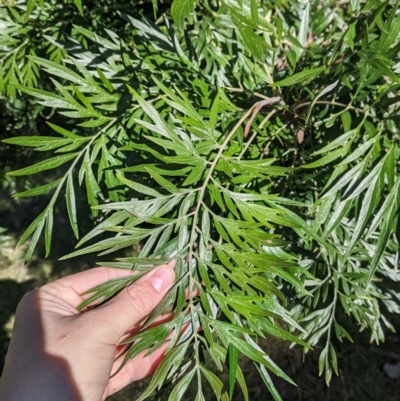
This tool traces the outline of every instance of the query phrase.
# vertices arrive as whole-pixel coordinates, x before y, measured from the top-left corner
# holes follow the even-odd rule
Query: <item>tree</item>
[[[16,196],[39,196],[52,193],[51,201],[21,237],[20,244],[32,236],[26,258],[30,259],[41,235],[45,238],[46,256],[51,251],[54,206],[65,199],[72,233],[79,239],[76,250],[66,258],[96,251],[101,257],[140,244],[138,255],[98,260],[102,265],[137,270],[137,278],[160,263],[176,258],[177,282],[163,302],[145,322],[142,330],[129,340],[126,362],[146,348],[156,349],[172,335],[166,357],[140,399],[167,393],[170,400],[179,400],[192,381],[198,382],[197,400],[203,400],[203,384],[208,381],[218,399],[231,399],[236,380],[247,397],[246,381],[237,362],[240,353],[253,360],[274,399],[280,400],[269,373],[291,380],[257,344],[257,337],[272,335],[307,348],[322,344],[319,369],[329,383],[333,371],[339,372],[332,338],[352,341],[347,324],[369,329],[375,342],[384,340],[384,327],[392,328],[388,313],[400,313],[390,284],[398,266],[399,140],[398,122],[400,26],[397,1],[308,2],[249,0],[216,1],[174,0],[171,5],[145,1],[132,15],[130,2],[65,2],[28,0],[9,3],[0,8],[1,39],[2,101],[14,107],[21,101],[37,113],[45,110],[52,135],[32,132],[4,140],[6,144],[23,146],[47,153],[43,160],[9,174],[18,177],[56,169],[58,176]],[[94,288],[82,306],[107,300],[133,280],[116,280]],[[95,227],[88,233],[80,232],[75,194],[83,189]],[[218,369],[229,369],[229,389],[225,392],[222,382],[203,362],[207,352]],[[173,307],[173,319],[150,329],[151,322]]]

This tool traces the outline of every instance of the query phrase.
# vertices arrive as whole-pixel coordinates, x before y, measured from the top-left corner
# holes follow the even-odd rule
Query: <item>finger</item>
[[[124,366],[118,374],[110,379],[104,395],[107,397],[119,391],[134,381],[140,380],[153,374],[163,359],[165,351],[168,346],[168,341],[150,355],[145,356],[148,350],[144,351]],[[124,356],[120,356],[114,363],[112,370],[112,372],[116,371],[120,366],[124,359]]]
[[[70,275],[43,286],[40,290],[49,292],[55,295],[59,298],[67,302],[72,306],[76,308],[84,299],[81,294],[94,287],[110,280],[123,277],[127,277],[133,274],[133,272],[129,270],[116,269],[103,267],[98,267],[85,271]]]
[[[52,293],[61,299],[67,302],[75,308],[86,298],[81,294],[96,286],[117,278],[128,277],[137,273],[131,270],[119,269],[103,267],[98,267],[64,277],[42,287],[42,289]],[[174,260],[168,263],[168,266],[175,267],[175,262]]]
[[[148,315],[157,305],[162,299],[172,285],[175,277],[174,271],[170,265],[163,265],[139,279],[137,282],[125,288],[116,296],[101,306],[91,311],[89,315],[95,321],[99,333],[103,331],[106,338],[103,339],[116,344],[121,337],[136,324]]]

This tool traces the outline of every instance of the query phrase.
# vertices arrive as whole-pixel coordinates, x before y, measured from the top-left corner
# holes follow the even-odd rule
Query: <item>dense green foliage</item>
[[[398,267],[399,156],[400,18],[398,1],[298,2],[291,0],[176,0],[165,5],[153,0],[135,7],[128,2],[100,1],[4,1],[0,9],[0,68],[1,112],[10,122],[5,125],[6,144],[24,146],[45,153],[41,161],[8,174],[11,178],[41,173],[42,183],[15,195],[21,197],[51,195],[48,205],[20,238],[22,243],[32,236],[26,257],[28,261],[43,234],[47,255],[51,249],[56,204],[65,201],[72,232],[79,240],[77,251],[67,257],[96,252],[102,265],[135,270],[140,274],[163,262],[176,258],[177,283],[138,334],[127,341],[133,345],[126,354],[126,362],[146,348],[156,349],[173,333],[168,352],[141,400],[155,393],[178,401],[192,380],[198,383],[197,401],[203,400],[202,387],[208,381],[219,399],[230,399],[236,380],[246,396],[246,381],[237,363],[239,353],[252,359],[276,401],[280,399],[271,379],[270,372],[291,381],[257,344],[257,337],[272,335],[306,347],[322,344],[319,369],[329,383],[333,371],[338,373],[334,341],[351,340],[351,326],[370,329],[372,340],[383,342],[386,328],[391,328],[390,313],[399,313],[398,294],[391,288]],[[129,278],[94,288],[86,304],[107,299],[133,281]],[[76,197],[84,190],[95,228],[88,233],[80,231]],[[207,352],[218,369],[229,369],[228,390],[203,361]],[[149,329],[150,323],[173,306],[173,320]],[[111,253],[138,245],[138,255],[113,258]]]

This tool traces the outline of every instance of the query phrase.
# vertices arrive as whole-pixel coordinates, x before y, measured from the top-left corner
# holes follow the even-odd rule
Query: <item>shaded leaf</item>
[[[48,159],[25,168],[8,173],[8,175],[13,176],[21,176],[35,174],[48,170],[56,168],[66,163],[76,157],[80,153],[71,153],[73,154],[62,155],[54,157]]]

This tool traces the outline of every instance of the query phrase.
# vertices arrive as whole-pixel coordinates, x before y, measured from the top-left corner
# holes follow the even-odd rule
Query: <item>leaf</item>
[[[284,86],[291,86],[296,84],[305,82],[309,82],[313,80],[317,77],[324,71],[325,67],[317,67],[311,69],[305,70],[295,74],[287,78],[277,82],[276,82],[270,85],[273,86],[277,86],[279,87]]]
[[[308,36],[309,25],[310,9],[310,3],[306,1],[306,5],[304,9],[302,10],[301,15],[301,21],[297,38],[298,41],[303,48],[305,47],[307,42]],[[297,62],[303,52],[302,48],[296,47],[295,45],[294,50],[297,56]]]
[[[173,45],[170,39],[166,36],[159,30],[155,24],[151,24],[147,21],[148,23],[146,24],[134,18],[127,14],[121,13],[122,18],[128,21],[138,30],[140,35],[142,35],[151,39],[157,39],[163,42],[172,47]],[[157,0],[154,0],[154,4]]]
[[[210,112],[209,127],[211,131],[215,130],[216,128],[219,117],[220,100],[221,96],[219,90],[213,102],[212,107]]]
[[[367,63],[368,63],[374,68],[384,75],[385,75],[390,78],[396,83],[400,84],[400,79],[392,70],[388,65],[390,65],[390,64],[389,60],[385,60],[381,58],[376,56],[372,53],[372,54],[365,55],[365,59]]]
[[[84,77],[78,74],[69,68],[61,64],[35,56],[30,56],[30,59],[34,61],[37,64],[43,67],[51,74],[57,76],[61,78],[69,81],[72,83],[79,85],[80,89],[93,90],[93,80],[89,81],[87,77]],[[25,88],[19,88],[22,90]]]
[[[174,88],[176,92],[178,92],[179,96],[175,94],[174,90],[171,89],[166,86],[153,75],[152,78],[159,88],[168,96],[165,100],[173,107],[191,118],[183,120],[195,126],[205,127],[205,126],[201,117],[193,106],[190,101],[185,94],[176,87]]]
[[[207,209],[203,211],[202,215],[201,226],[204,243],[205,247],[208,247],[209,242],[210,238],[211,224],[208,210]]]
[[[357,11],[358,11],[360,4],[360,0],[350,0],[350,2],[353,13]]]
[[[249,401],[248,389],[247,388],[246,380],[243,374],[242,370],[238,364],[238,368],[236,378],[240,387],[241,388],[244,400],[245,401]]]
[[[81,102],[83,106],[92,112],[96,114],[98,114],[95,110],[94,108],[87,98],[76,86],[72,85],[71,86],[72,88],[76,95],[76,96]],[[100,114],[99,116],[101,116]]]
[[[171,7],[171,14],[179,30],[183,30],[184,26],[185,19],[193,13],[194,13],[195,5],[195,0],[174,0]]]
[[[25,17],[25,18],[27,21],[29,16],[30,16],[36,5],[37,0],[28,0],[27,3]]]
[[[328,347],[326,346],[321,352],[319,356],[318,369],[319,367],[319,376],[321,376],[324,370],[324,366],[325,368],[328,352]]]
[[[352,119],[351,115],[349,111],[346,111],[341,114],[341,119],[344,131],[346,132],[350,130],[351,126],[351,123]]]
[[[36,217],[36,218],[29,226],[25,231],[19,240],[17,244],[17,248],[18,247],[26,241],[32,234],[45,218],[46,209],[40,215]]]
[[[335,333],[339,341],[342,342],[342,338],[344,337],[353,344],[353,340],[348,332],[341,326],[337,323],[336,322],[334,323]]]
[[[142,401],[148,397],[158,387],[162,386],[166,377],[170,371],[176,371],[177,367],[182,360],[187,349],[189,343],[182,343],[168,353],[158,367],[150,383],[146,389],[136,401]]]
[[[130,92],[135,98],[138,102],[140,106],[147,115],[151,118],[155,125],[155,131],[159,134],[164,136],[170,139],[175,139],[176,137],[172,129],[162,118],[158,112],[155,107],[148,102],[143,99],[133,88],[128,85],[128,88]],[[147,124],[145,121],[135,120],[140,124],[146,126]]]
[[[25,87],[15,84],[14,86],[19,90],[37,98],[41,100],[37,102],[45,106],[52,107],[62,108],[67,109],[79,109],[79,105],[77,103],[70,95],[66,98],[40,89],[29,88]]]
[[[260,324],[264,332],[283,340],[285,340],[302,345],[305,348],[311,348],[308,344],[289,332],[279,327],[280,326],[276,323],[271,323],[267,320],[263,320]]]
[[[26,231],[24,234],[24,236],[20,239],[19,244],[23,242],[24,241],[22,241],[25,235],[32,230],[32,229],[35,224],[34,232],[28,248],[25,255],[25,263],[28,263],[32,257],[35,248],[45,225],[46,219],[45,213],[42,213],[31,225]]]
[[[341,147],[343,148],[336,149],[327,154],[320,159],[316,161],[302,166],[302,168],[307,169],[312,169],[314,168],[323,166],[330,163],[339,158],[345,156],[348,152],[349,147],[348,145],[346,146]]]
[[[384,160],[381,160],[371,171],[355,188],[352,187],[348,188],[343,196],[343,200],[348,200],[353,199],[361,194],[366,188],[374,183],[376,179],[379,175],[383,165],[384,165]]]
[[[353,137],[358,133],[358,129],[355,129],[350,131],[346,132],[338,137],[332,141],[328,141],[330,142],[325,146],[320,149],[319,150],[312,153],[313,156],[321,154],[326,153],[333,150],[346,144],[348,140],[352,141],[352,137]]]
[[[25,168],[8,173],[8,175],[13,176],[21,176],[34,174],[38,173],[58,167],[66,163],[76,157],[80,153],[71,153],[71,154],[56,156],[40,162]]]
[[[268,51],[268,46],[264,38],[258,35],[250,28],[239,25],[238,29],[243,40],[243,42],[246,47],[259,62],[265,62],[265,58],[267,57]]]
[[[218,400],[219,398],[220,400],[223,386],[223,384],[221,380],[213,373],[200,364],[199,366],[202,373],[207,380],[211,386]]]
[[[116,226],[128,218],[129,214],[125,209],[124,210],[115,212],[107,219],[106,219],[93,228],[93,229],[81,239],[77,245],[79,247],[91,239],[98,235],[104,231],[107,231],[108,227]]]
[[[367,150],[374,144],[379,140],[379,136],[377,135],[360,146],[353,152],[342,161],[338,166],[340,166],[351,163],[351,162],[356,160],[366,153]]]
[[[184,374],[184,375],[181,379],[175,386],[168,399],[168,401],[175,401],[182,400],[184,394],[192,380],[195,372],[196,372],[196,368],[194,368],[189,372]]]
[[[51,243],[53,228],[54,221],[53,216],[53,206],[49,207],[47,212],[46,215],[45,236],[45,257],[47,258],[49,255],[51,248]]]
[[[335,194],[352,180],[360,176],[365,165],[365,163],[359,163],[345,173],[322,197],[323,198],[327,198]]]
[[[325,228],[325,230],[322,236],[325,239],[337,226],[340,223],[351,207],[352,202],[348,200],[349,201],[341,201],[334,212],[331,216]]]
[[[30,189],[26,191],[18,193],[14,195],[13,196],[17,198],[32,197],[42,195],[47,193],[58,186],[62,180],[62,178],[59,179],[44,185]]]
[[[266,368],[261,364],[254,363],[263,380],[270,393],[274,399],[276,401],[283,401],[277,390],[274,385]]]
[[[146,168],[146,170],[151,176],[160,186],[168,191],[173,194],[181,193],[182,191],[169,181],[164,178],[151,168]]]
[[[197,182],[202,178],[206,165],[202,162],[193,168],[191,172],[182,185],[184,186],[191,185]]]
[[[392,227],[394,220],[395,214],[397,213],[399,192],[400,184],[400,179],[398,179],[395,185],[392,189],[384,204],[385,208],[385,214],[383,218],[383,222],[381,228],[381,232],[376,249],[375,249],[373,258],[369,267],[367,279],[366,283],[367,287],[369,286],[377,268],[380,261],[382,255],[387,245],[388,239],[392,232]]]
[[[88,140],[88,138],[83,138],[63,128],[49,122],[46,122],[53,130],[57,132],[63,136],[67,138],[76,139],[81,139]]]
[[[231,344],[229,344],[228,349],[229,372],[229,398],[232,399],[237,374],[238,370],[239,360],[239,353],[237,349]]]
[[[80,0],[74,0],[74,4],[75,4],[81,16],[83,16],[83,12],[82,1]]]
[[[69,173],[67,178],[66,195],[66,201],[68,214],[70,222],[72,228],[76,238],[78,239],[79,237],[79,232],[77,220],[76,205],[75,193],[73,180],[72,173]]]
[[[21,137],[10,138],[2,140],[4,143],[16,145],[30,147],[44,147],[48,145],[56,145],[56,147],[58,143],[65,144],[63,143],[68,143],[71,141],[67,141],[60,138],[55,137],[37,136],[19,136]]]
[[[77,306],[77,310],[81,311],[88,306],[96,303],[96,300],[98,304],[105,301],[113,296],[127,286],[134,283],[147,272],[143,272],[137,274],[133,276],[128,276],[110,280],[87,290],[81,295],[85,295],[92,294],[88,297]]]
[[[99,67],[96,66],[96,70],[99,76],[99,77],[104,85],[110,93],[112,93],[114,92],[114,88],[111,82],[110,81],[104,74]]]
[[[218,188],[213,184],[212,183],[207,185],[212,201],[217,203],[217,204],[222,211],[225,212],[225,205],[222,199],[221,192],[220,194],[219,188]]]
[[[83,176],[85,179],[85,183],[88,202],[90,206],[92,206],[91,212],[93,217],[97,217],[98,210],[92,207],[98,205],[98,199],[101,195],[101,190],[92,170],[92,163],[88,148],[85,154],[83,162],[81,166],[79,180],[80,186]]]
[[[250,8],[252,21],[255,26],[258,26],[259,21],[258,14],[258,5],[257,1],[259,0],[251,0],[250,4]]]
[[[390,16],[387,21],[386,26],[386,30],[381,28],[382,31],[380,39],[377,46],[381,51],[385,51],[391,47],[395,43],[398,36],[398,32],[400,31],[400,19],[397,13],[396,16],[396,10],[395,8],[391,10]]]
[[[196,396],[195,401],[206,401],[203,394],[202,389],[199,385]]]
[[[291,379],[275,364],[271,360],[260,347],[259,347],[248,337],[244,340],[237,338],[230,332],[216,327],[217,333],[220,339],[230,343],[238,349],[238,351],[245,355],[252,360],[261,364],[265,366],[277,375],[290,382],[293,383]]]
[[[339,375],[337,359],[336,352],[331,342],[329,345],[329,352],[331,357],[332,365],[333,368],[336,375]]]
[[[339,80],[338,80],[333,83],[327,86],[323,89],[320,92],[313,100],[310,105],[308,109],[306,120],[306,122],[308,122],[313,108],[318,100],[326,94],[332,91],[336,87],[339,82]],[[350,127],[347,129],[344,130],[347,131],[351,128]],[[342,113],[342,117],[344,113]]]
[[[79,250],[67,255],[59,259],[64,260],[70,258],[94,252],[99,252],[103,251],[102,255],[124,248],[128,247],[135,244],[149,236],[150,233],[149,230],[135,228],[135,230],[131,229],[129,235],[123,236],[118,236],[114,238],[106,240],[101,241],[96,244],[91,245],[83,249]]]
[[[126,185],[130,188],[140,193],[151,196],[156,197],[158,197],[162,195],[157,191],[152,188],[143,185],[129,180],[121,175],[117,174],[116,176],[119,181]]]

